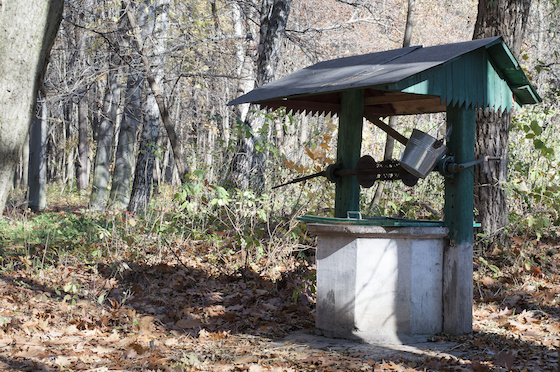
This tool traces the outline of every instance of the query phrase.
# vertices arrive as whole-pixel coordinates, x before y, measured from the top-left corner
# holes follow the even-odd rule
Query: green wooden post
[[[364,107],[364,90],[351,90],[341,92],[341,111],[339,117],[338,139],[337,146],[337,161],[341,161],[344,169],[354,169],[361,154],[361,149]],[[360,187],[355,176],[346,176],[341,178],[336,184],[335,193],[335,217],[346,218],[348,211],[359,211],[359,207]]]
[[[472,332],[473,269],[473,197],[473,167],[469,167],[456,174],[451,178],[445,178],[445,205],[444,209],[445,223],[449,230],[450,245],[444,250],[443,284],[443,307],[444,317],[443,332],[450,334],[459,334]],[[474,108],[466,108],[464,105],[460,107],[447,107],[447,126],[452,128],[448,142],[449,152],[453,154],[457,163],[462,163],[474,160],[475,134],[475,128],[476,124]]]

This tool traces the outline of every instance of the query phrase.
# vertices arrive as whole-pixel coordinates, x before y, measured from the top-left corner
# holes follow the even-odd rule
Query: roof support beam
[[[341,92],[341,110],[339,116],[339,121],[337,151],[337,162],[341,162],[343,167],[347,169],[354,169],[360,157],[361,151],[362,135],[364,111],[364,90],[350,90]],[[352,176],[340,177],[340,181],[336,182],[335,195],[335,213],[334,217],[347,218],[349,212],[359,212],[360,186],[357,181],[356,176]]]
[[[469,167],[445,179],[445,204],[444,208],[445,224],[449,229],[450,245],[444,249],[443,274],[443,306],[444,318],[443,332],[454,335],[472,332],[473,268],[473,224],[474,174],[473,167]],[[475,109],[462,106],[447,106],[447,130],[452,129],[447,144],[450,153],[454,154],[454,161],[458,163],[466,163],[474,160],[475,134]]]
[[[441,97],[429,95],[425,95],[406,93],[392,93],[387,95],[365,97],[364,102],[366,106],[372,105],[391,104],[398,102],[407,102],[409,103],[413,101],[428,101],[430,102],[437,98],[438,102]]]
[[[401,134],[390,126],[381,120],[373,114],[367,111],[364,112],[364,117],[369,121],[384,131],[390,136],[402,144],[406,146],[408,139]]]

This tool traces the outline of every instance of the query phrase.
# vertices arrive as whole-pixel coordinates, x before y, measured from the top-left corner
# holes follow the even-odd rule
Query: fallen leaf
[[[69,367],[74,362],[78,360],[78,358],[74,356],[68,356],[70,357],[64,356],[57,356],[55,360],[54,359],[54,363],[62,367]]]
[[[254,363],[258,361],[258,358],[254,355],[245,355],[236,359],[235,358],[234,364],[242,365]]]
[[[13,355],[16,357],[21,358],[30,358],[37,357],[39,358],[46,357],[48,353],[47,354],[46,349],[44,346],[40,345],[31,345]]]
[[[110,336],[104,340],[108,341],[106,342],[114,342],[119,341],[121,337],[120,336],[118,333],[119,332],[112,332]]]
[[[97,346],[93,348],[92,347],[91,351],[97,354],[102,354],[100,355],[111,353],[115,351],[115,350],[111,348],[107,348],[102,346]]]
[[[479,362],[474,362],[472,366],[473,371],[478,372],[491,372],[493,369],[488,366],[489,365],[482,364]]]
[[[124,358],[128,359],[132,359],[135,358],[140,355],[145,354],[146,350],[143,346],[136,342],[129,345],[124,354]]]
[[[211,306],[207,308],[208,314],[211,317],[217,317],[225,314],[226,313],[226,309],[221,305],[217,305],[215,306]]]
[[[488,276],[485,276],[480,280],[483,285],[487,287],[493,287],[497,282],[497,280]]]
[[[69,326],[64,329],[64,334],[67,335],[74,335],[81,334],[81,331],[76,327],[78,326],[74,325],[75,324]]]
[[[539,268],[535,266],[532,266],[530,271],[533,276],[542,277],[542,270]]]
[[[14,339],[10,337],[7,337],[4,336],[0,337],[0,347],[4,347],[9,345],[13,343],[14,343]]]
[[[154,328],[154,318],[150,316],[144,316],[138,321],[139,333],[142,334],[149,334],[153,332]]]
[[[164,345],[168,347],[172,347],[178,345],[179,342],[178,341],[176,338],[168,338],[163,341]]]
[[[194,329],[202,326],[203,324],[201,320],[196,318],[192,316],[187,317],[180,320],[175,323],[175,327],[182,329]]]
[[[496,355],[496,361],[495,359],[496,364],[509,369],[512,367],[516,357],[516,353],[514,352],[506,352],[502,351]]]
[[[520,245],[523,245],[525,242],[525,240],[519,237],[515,236],[511,238],[513,239],[512,240],[516,243]]]

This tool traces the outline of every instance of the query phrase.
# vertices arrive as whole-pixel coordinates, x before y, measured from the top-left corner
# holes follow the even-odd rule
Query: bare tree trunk
[[[89,152],[90,150],[88,136],[89,129],[88,122],[88,106],[87,95],[83,95],[80,99],[78,105],[78,160],[76,165],[77,175],[77,189],[82,190],[87,189],[89,185]]]
[[[12,0],[0,5],[0,72],[0,141],[0,217],[4,208],[11,187],[15,168],[19,160],[23,143],[26,139],[28,131],[34,115],[34,109],[36,102],[36,95],[41,86],[48,57],[62,18],[64,0]]]
[[[131,183],[135,158],[134,152],[136,141],[136,135],[142,116],[142,94],[144,83],[143,75],[137,71],[132,71],[128,79],[124,114],[119,135],[117,151],[110,198],[120,207],[126,207],[129,202],[131,190]]]
[[[132,31],[134,43],[139,52],[144,68],[145,76],[151,91],[156,101],[160,115],[172,147],[174,156],[181,178],[181,182],[184,182],[186,176],[190,171],[186,159],[185,153],[177,135],[175,125],[171,120],[170,114],[166,103],[163,89],[160,79],[158,82],[157,75],[152,69],[152,65],[147,54],[151,54],[149,49],[154,48],[143,36],[140,28],[136,20],[133,10],[135,9],[132,5],[130,0],[123,0],[126,6],[126,12]],[[159,31],[162,34],[167,34],[168,20],[162,20],[161,16],[168,16],[164,11],[158,18],[161,26],[166,27],[165,32]],[[158,0],[158,6],[168,8],[169,4],[169,0]],[[162,66],[157,67],[162,69]]]
[[[76,175],[77,189],[82,190],[87,189],[89,185],[90,171],[90,162],[89,158],[90,152],[90,146],[88,136],[89,131],[88,118],[89,111],[88,102],[89,95],[86,87],[79,97],[77,118],[78,120],[78,154],[76,164]],[[85,50],[87,38],[85,34],[76,30],[75,35],[76,44],[78,49],[78,60],[82,62],[86,60],[86,54]],[[85,14],[81,13],[80,19],[83,20]],[[91,5],[89,1],[85,5]]]
[[[520,53],[532,0],[479,0],[478,7],[478,12],[473,35],[473,39],[478,39],[502,35],[506,43],[517,59]]]
[[[75,163],[75,146],[68,146],[66,156],[66,176],[64,180],[64,183],[71,187],[73,181],[75,177],[74,167]],[[67,132],[69,137],[68,141],[73,138],[72,127],[72,122],[67,122]],[[76,113],[74,109],[71,115],[76,116]]]
[[[47,131],[47,109],[46,100],[39,92],[37,100],[37,111],[30,129],[29,142],[30,142],[29,163],[29,172],[28,207],[36,212],[46,208],[46,194],[47,174],[46,153]]]
[[[164,138],[163,139],[163,145],[166,149],[163,155],[162,163],[161,168],[161,176],[160,174],[161,179],[160,182],[166,182],[170,184],[172,184],[172,173],[170,167],[170,160],[171,150],[169,142]],[[172,162],[172,158],[171,160],[171,164],[174,165]]]
[[[74,111],[75,106],[73,102],[69,101],[64,103],[64,118],[61,124],[62,128],[62,138],[59,146],[60,150],[60,154],[59,159],[60,159],[54,167],[58,167],[58,172],[56,172],[62,184],[70,186],[73,179],[73,155],[74,147],[69,146],[72,136],[72,122],[74,121],[75,109]]]
[[[244,13],[242,4],[238,1],[232,3],[232,14],[234,26],[234,35],[238,41],[236,44],[236,58],[237,70],[236,72],[237,76],[241,77],[240,82],[237,87],[237,95],[239,96],[247,93],[255,87],[254,68],[251,58],[247,54],[248,50],[246,50],[245,45],[247,44],[246,35],[249,34],[250,30],[245,30],[244,23],[245,25]],[[235,110],[239,110],[238,114],[241,121],[244,122],[249,109],[249,104],[243,104],[235,107]]]
[[[120,99],[121,89],[117,67],[119,63],[118,57],[113,54],[109,64],[109,72],[107,76],[107,83],[103,105],[103,117],[98,125],[96,138],[97,145],[91,196],[90,197],[89,208],[93,210],[105,210],[107,201],[107,188],[109,183],[110,171],[110,167],[112,160],[115,125],[117,120],[117,110]]]
[[[29,154],[29,138],[27,138],[22,148],[22,151],[19,163],[16,167],[16,171],[14,173],[14,177],[13,188],[28,188],[28,176]]]
[[[238,140],[237,151],[233,161],[231,176],[233,185],[240,189],[251,188],[258,191],[264,190],[264,179],[266,155],[265,151],[258,143],[263,143],[267,136],[261,133],[264,123],[264,117],[256,105],[249,112],[243,124],[244,128]],[[260,39],[259,39],[256,72],[256,86],[261,86],[274,80],[279,60],[281,45],[285,32],[290,10],[291,0],[263,0],[261,8]]]
[[[137,55],[131,54],[129,60],[129,71],[126,90],[123,117],[120,126],[110,197],[117,207],[125,207],[129,204],[131,189],[131,183],[135,158],[135,154],[136,136],[142,116],[142,95],[144,83],[140,60]],[[129,37],[125,37],[123,45],[129,48]]]
[[[186,162],[182,153],[182,148],[179,144],[165,104],[162,102],[163,98],[160,88],[164,77],[164,60],[165,42],[169,25],[167,15],[169,4],[168,0],[160,0],[153,3],[146,2],[145,6],[138,12],[139,21],[137,22],[130,6],[126,9],[130,24],[134,31],[135,44],[140,54],[151,90],[146,102],[147,110],[144,121],[138,158],[136,165],[132,191],[128,205],[128,210],[135,214],[144,212],[150,200],[157,140],[159,133],[159,122],[161,117],[166,127],[171,124],[172,136],[167,132],[177,161],[176,149],[180,152],[182,167],[186,166]],[[147,41],[149,37],[153,42],[152,51],[154,56],[152,61],[154,68],[147,65],[148,61],[140,44],[140,40]],[[187,173],[187,169],[181,169],[183,180]],[[138,23],[144,27],[141,31]],[[173,147],[173,142],[178,147]]]
[[[151,190],[153,178],[153,173],[155,157],[155,150],[157,139],[159,132],[159,110],[153,94],[149,94],[146,104],[147,110],[143,126],[142,134],[138,156],[135,169],[132,191],[127,210],[135,214],[143,213],[147,208],[151,195]]]
[[[474,207],[478,214],[477,218],[481,223],[483,233],[490,236],[499,241],[505,239],[505,235],[499,233],[502,228],[508,225],[508,212],[506,195],[502,185],[507,179],[507,161],[501,161],[475,167],[474,174]],[[479,0],[477,21],[474,30],[473,39],[502,35],[515,56],[518,57],[523,39],[531,3],[531,0]],[[494,155],[507,159],[508,144],[511,125],[511,112],[497,112],[485,108],[478,110],[476,118],[476,135],[475,156]]]

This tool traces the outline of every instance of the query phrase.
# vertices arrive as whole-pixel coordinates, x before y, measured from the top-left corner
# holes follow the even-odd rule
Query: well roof
[[[501,37],[494,37],[428,47],[416,46],[324,61],[297,71],[285,77],[255,89],[231,101],[229,105],[255,103],[266,109],[286,108],[295,112],[326,113],[338,113],[340,109],[340,92],[355,89],[364,89],[365,111],[371,115],[383,116],[437,112],[445,111],[447,105],[462,105],[494,108],[500,110],[509,110],[515,104],[520,105],[538,103],[541,99]]]

